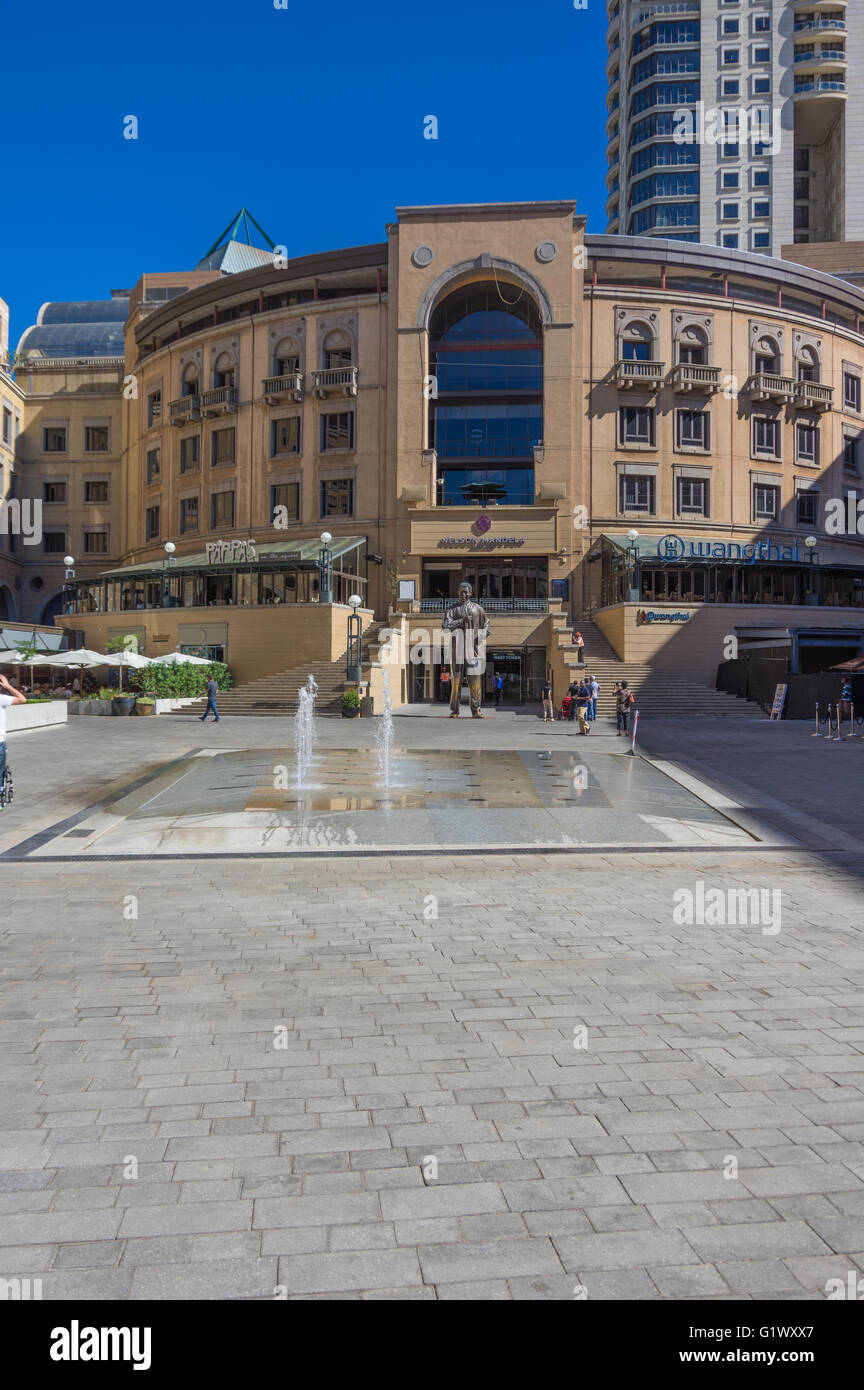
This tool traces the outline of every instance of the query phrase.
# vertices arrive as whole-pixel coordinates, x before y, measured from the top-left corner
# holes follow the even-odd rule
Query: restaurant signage
[[[638,610],[636,615],[637,625],[656,622],[681,623],[689,621],[691,617],[691,613],[684,611],[669,612],[646,610]]]
[[[206,543],[206,559],[208,564],[257,560],[255,542],[251,540],[219,540]]]
[[[748,564],[776,562],[801,562],[797,538],[791,545],[780,546],[767,539],[743,544],[716,540],[703,540],[687,539],[671,534],[658,539],[657,554],[660,559],[669,562],[687,563],[692,560],[713,560],[728,561],[735,560]]]

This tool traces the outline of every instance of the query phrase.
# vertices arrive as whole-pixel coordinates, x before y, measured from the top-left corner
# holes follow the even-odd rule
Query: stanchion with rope
[[[829,741],[833,741],[837,742],[841,741],[840,727],[841,719],[839,702],[834,708],[834,719],[833,734],[829,734]]]
[[[820,708],[817,700],[815,707],[815,731],[811,737],[818,738],[823,737],[819,727],[820,723]]]
[[[629,756],[635,756],[635,750],[639,713],[638,708],[634,710],[633,728],[631,742],[631,746],[629,750]]]

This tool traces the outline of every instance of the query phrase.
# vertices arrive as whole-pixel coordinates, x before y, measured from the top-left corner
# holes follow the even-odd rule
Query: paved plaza
[[[374,721],[321,720],[309,781],[297,788],[290,728],[280,719],[90,719],[9,740],[17,800],[0,818],[3,948],[0,964],[0,1277],[42,1278],[43,1299],[743,1299],[825,1300],[827,1281],[864,1271],[864,979],[857,788],[864,769],[864,739],[829,746],[804,725],[700,720],[643,727],[637,759],[605,725],[581,739],[574,725],[545,727],[530,715],[491,712],[484,722],[397,718],[391,784],[380,790]]]

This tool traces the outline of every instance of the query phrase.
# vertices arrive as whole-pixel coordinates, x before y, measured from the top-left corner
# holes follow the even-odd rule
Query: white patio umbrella
[[[107,656],[85,648],[63,651],[52,654],[39,663],[52,666],[60,666],[84,668],[110,664],[111,658]]]
[[[175,665],[188,663],[194,665],[212,665],[210,660],[197,657],[196,656],[175,651],[153,659],[153,664],[168,665]]]
[[[122,669],[141,669],[151,664],[148,660],[132,649],[124,649],[117,652],[109,654],[107,658],[107,664],[112,667],[119,667],[121,672],[120,679],[120,688],[122,692]]]

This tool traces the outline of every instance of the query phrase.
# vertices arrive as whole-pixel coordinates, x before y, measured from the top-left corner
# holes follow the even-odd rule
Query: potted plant
[[[148,693],[143,695],[138,695],[135,701],[135,713],[139,716],[150,716],[155,713],[156,703],[155,698]]]
[[[104,687],[100,689],[100,698],[111,700],[112,713],[116,715],[131,715],[134,710],[136,701],[134,696],[121,694],[116,688]]]
[[[356,688],[351,687],[345,690],[341,697],[341,715],[345,718],[353,718],[358,716],[360,709],[360,698]]]

